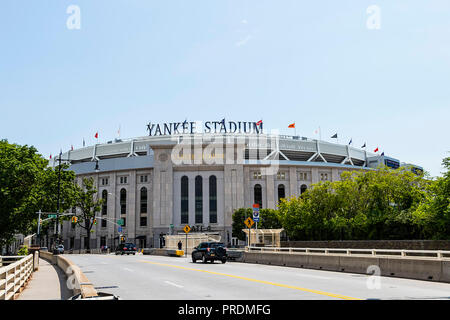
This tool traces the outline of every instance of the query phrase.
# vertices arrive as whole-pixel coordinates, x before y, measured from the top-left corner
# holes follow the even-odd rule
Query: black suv
[[[132,243],[122,243],[116,248],[115,253],[116,255],[121,254],[121,255],[126,254],[131,254],[135,255],[136,253],[136,246]]]
[[[203,263],[206,263],[208,260],[212,262],[219,259],[222,263],[226,263],[227,259],[227,254],[226,249],[223,243],[217,242],[201,242],[192,252],[192,261],[194,264],[198,260],[202,260]]]

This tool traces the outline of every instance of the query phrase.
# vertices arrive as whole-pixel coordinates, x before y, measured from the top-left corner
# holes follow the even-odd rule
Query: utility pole
[[[55,245],[58,245],[59,243],[59,237],[58,239],[59,233],[59,221],[60,203],[60,188],[61,170],[61,161],[62,151],[60,151],[58,162],[59,163],[58,170],[58,185],[57,204],[57,209],[56,228],[56,234]],[[57,252],[56,249],[54,253]]]

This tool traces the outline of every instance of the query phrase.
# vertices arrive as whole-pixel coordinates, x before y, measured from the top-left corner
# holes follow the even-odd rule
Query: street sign
[[[124,219],[118,219],[117,224],[121,226],[124,224]]]
[[[186,234],[190,232],[191,228],[190,229],[189,225],[186,225],[183,229]]]
[[[255,222],[259,222],[259,206],[258,204],[254,204],[253,207],[253,219]]]
[[[120,225],[118,228],[118,232],[121,233],[122,232],[122,228]]]
[[[55,218],[58,216],[55,214],[51,214],[47,216],[50,218]]]
[[[254,223],[254,222],[249,216],[244,222],[248,228],[251,228]]]

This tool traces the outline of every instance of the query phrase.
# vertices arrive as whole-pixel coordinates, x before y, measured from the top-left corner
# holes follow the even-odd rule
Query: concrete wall
[[[403,258],[397,257],[377,256],[373,257],[367,256],[359,256],[355,255],[351,256],[335,254],[326,254],[288,253],[275,253],[243,252],[242,262],[303,268],[366,274],[369,266],[378,266],[381,272],[380,276],[388,276],[413,279],[446,282],[450,283],[450,260],[436,259],[429,258],[409,257]]]

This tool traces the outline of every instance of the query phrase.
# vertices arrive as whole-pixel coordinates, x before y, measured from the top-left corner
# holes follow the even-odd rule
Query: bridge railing
[[[336,254],[344,254],[348,256],[354,255],[387,256],[398,256],[402,258],[411,257],[425,257],[437,259],[450,258],[450,251],[438,250],[410,250],[388,249],[352,249],[348,248],[344,249],[338,248],[301,248],[279,247],[258,247],[248,246],[244,248],[246,252],[255,252],[286,253],[296,254],[300,253],[315,254],[323,254],[327,255]]]
[[[0,268],[0,300],[9,300],[14,299],[14,295],[22,289],[32,274],[33,270],[33,255],[31,254],[26,256],[15,256],[1,257],[2,263],[4,263],[7,259],[9,261],[14,260],[16,261]]]

